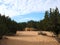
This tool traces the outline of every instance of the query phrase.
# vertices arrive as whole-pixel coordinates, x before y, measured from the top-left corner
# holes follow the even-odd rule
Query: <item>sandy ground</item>
[[[45,36],[41,35],[20,35],[18,36],[5,36],[9,39],[6,39],[0,40],[0,45],[59,45],[59,44],[54,37]]]
[[[5,36],[9,39],[15,40],[19,40],[31,42],[41,42],[39,41],[44,42],[57,42],[55,39],[55,38],[47,36],[39,35],[35,35],[37,36],[33,35],[32,36],[30,35],[31,36],[27,35],[23,35],[19,36],[13,36],[15,37],[11,36]]]
[[[31,37],[27,36],[26,37],[24,36],[18,37],[17,35],[17,37],[15,36],[13,37],[14,36],[8,37],[8,39],[6,39],[0,40],[0,45],[59,45],[57,41],[56,42],[55,38],[43,36],[41,35],[39,36],[29,36]]]

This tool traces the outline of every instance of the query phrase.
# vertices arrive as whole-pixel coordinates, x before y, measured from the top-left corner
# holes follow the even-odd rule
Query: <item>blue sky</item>
[[[30,20],[34,20],[38,21],[40,18],[40,20],[43,19],[44,15],[44,13],[45,11],[51,9],[49,8],[54,8],[58,7],[60,12],[60,0],[0,0],[0,12],[3,16],[5,13],[5,16],[9,16],[12,20],[14,20],[18,22],[25,22]]]
[[[33,12],[25,15],[20,15],[12,17],[11,19],[13,19],[18,22],[26,22],[31,20],[38,21],[42,20],[44,17],[44,13],[37,12]]]

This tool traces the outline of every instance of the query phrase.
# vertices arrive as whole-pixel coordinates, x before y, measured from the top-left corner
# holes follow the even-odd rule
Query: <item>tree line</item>
[[[17,24],[14,20],[10,20],[12,19],[7,16],[6,18],[4,14],[3,17],[0,13],[0,37],[1,39],[3,35],[12,35],[16,33],[17,29]]]
[[[24,31],[24,30],[26,27],[38,29],[35,31],[50,31],[54,32],[54,34],[58,35],[60,32],[60,14],[58,8],[57,7],[54,9],[50,8],[50,10],[49,11],[45,11],[45,15],[43,20],[37,21],[35,21],[31,20],[27,22],[17,23],[16,21],[12,20],[11,21],[11,17],[10,19],[7,15],[7,18],[4,14],[3,17],[0,13],[0,38],[4,35],[12,35],[16,33],[16,31]]]

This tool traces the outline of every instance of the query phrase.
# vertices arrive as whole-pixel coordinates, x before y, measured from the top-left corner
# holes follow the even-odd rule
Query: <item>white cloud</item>
[[[37,11],[42,12],[46,11],[44,10],[49,10],[49,8],[55,8],[57,6],[59,9],[60,11],[60,0],[0,0],[0,12],[1,14],[5,14],[6,16],[10,16],[10,17],[18,15],[23,15],[28,13]]]
[[[33,18],[21,18],[21,20],[36,20]]]
[[[37,21],[39,21],[34,18],[28,17],[30,18],[20,18],[14,21],[21,22],[26,22],[32,20]]]

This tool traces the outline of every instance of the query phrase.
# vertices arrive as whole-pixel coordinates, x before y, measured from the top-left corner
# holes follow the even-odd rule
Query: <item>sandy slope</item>
[[[9,36],[11,37],[7,36],[8,39],[19,40],[21,40],[31,42],[37,42],[41,41],[44,42],[42,41],[47,42],[56,42],[55,38],[46,36],[39,35],[35,36],[31,36],[25,35],[27,36],[22,35],[24,36],[13,36],[15,37],[11,36]]]
[[[6,39],[0,40],[0,45],[59,45],[57,41],[56,42],[55,38],[47,36],[39,35],[21,35],[17,36],[5,36],[9,39]]]

